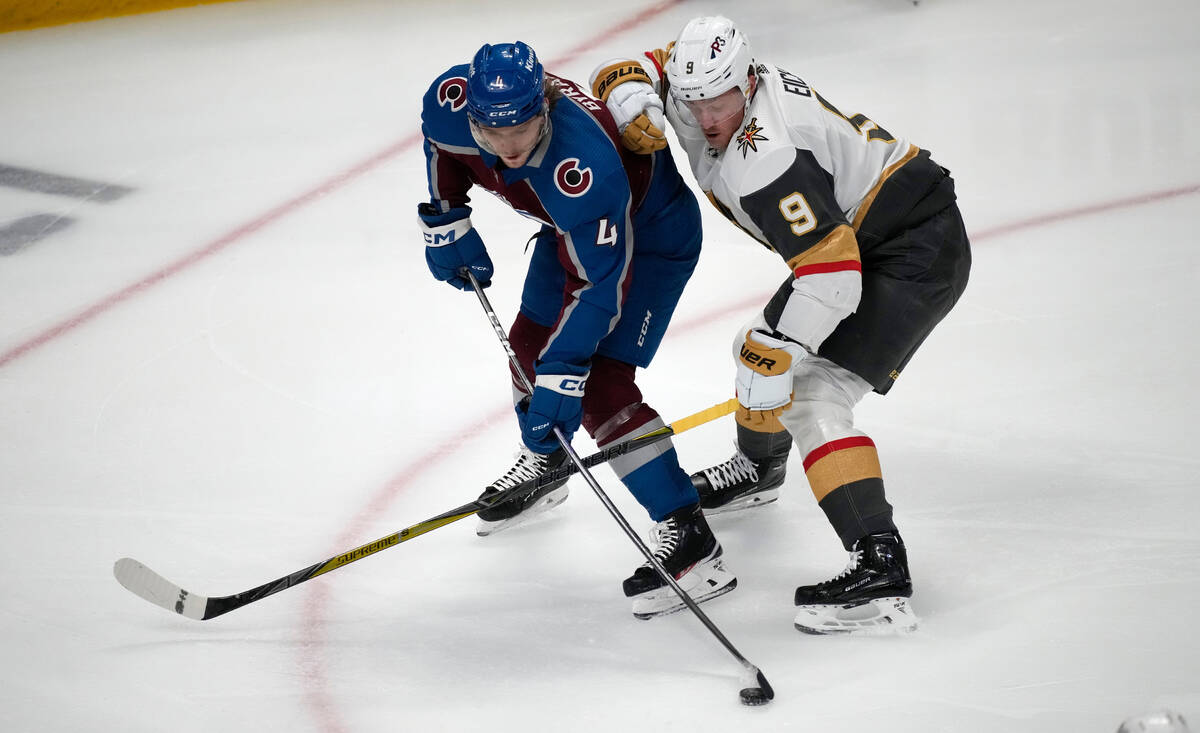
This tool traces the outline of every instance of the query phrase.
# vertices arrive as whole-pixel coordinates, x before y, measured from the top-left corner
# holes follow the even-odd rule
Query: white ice
[[[1200,256],[1196,234],[1200,179],[1200,7],[1192,0],[962,0],[745,3],[514,3],[261,0],[0,35],[0,164],[125,185],[135,192],[109,204],[0,187],[0,224],[39,212],[70,217],[74,223],[0,262],[0,731],[21,731],[685,731],[1112,732],[1125,716],[1163,705],[1200,719],[1200,538],[1200,463],[1195,446]],[[509,461],[517,440],[503,355],[474,298],[433,281],[425,267],[413,209],[426,195],[416,116],[428,80],[487,41],[527,40],[555,72],[581,80],[599,60],[664,45],[691,15],[722,10],[740,20],[758,55],[798,73],[834,102],[924,146],[953,171],[976,253],[971,283],[960,305],[929,339],[889,397],[868,396],[857,417],[879,445],[890,497],[909,548],[922,629],[908,638],[818,638],[792,629],[791,589],[838,573],[846,557],[811,495],[796,457],[781,501],[756,513],[713,520],[740,586],[704,610],[773,683],[778,699],[762,710],[737,705],[738,666],[690,614],[637,622],[618,586],[641,558],[582,482],[550,519],[483,540],[468,519],[214,620],[197,622],[151,607],[112,580],[113,560],[130,555],[195,592],[219,595],[245,590],[470,501]],[[655,363],[639,377],[648,399],[671,421],[731,395],[731,335],[787,274],[778,260],[707,209],[705,253]],[[530,223],[481,195],[474,218],[498,266],[492,300],[506,322],[516,313]],[[728,418],[678,437],[680,457],[693,470],[728,457],[734,431]],[[606,468],[597,477],[639,532],[650,522]]]

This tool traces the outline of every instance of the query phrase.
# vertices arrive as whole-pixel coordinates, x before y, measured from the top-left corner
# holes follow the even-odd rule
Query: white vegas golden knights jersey
[[[728,210],[727,215],[759,240],[777,250],[795,250],[795,243],[774,241],[777,228],[764,221],[765,229],[741,205],[742,198],[754,194],[785,176],[795,178],[805,199],[821,199],[829,224],[854,222],[857,211],[884,176],[917,153],[905,140],[891,135],[862,114],[846,116],[798,77],[774,65],[758,65],[758,87],[750,103],[743,127],[724,152],[712,150],[688,109],[668,96],[666,114],[688,156],[698,184]],[[819,219],[806,222],[813,232],[828,230]],[[790,233],[796,214],[784,215]]]
[[[722,152],[709,147],[696,121],[684,105],[666,94],[666,115],[690,161],[697,182],[723,215],[784,258],[795,277],[773,300],[766,310],[768,325],[815,351],[841,320],[856,309],[861,292],[862,259],[855,233],[883,183],[898,168],[917,157],[920,150],[859,114],[846,115],[797,76],[772,65],[757,65],[757,84],[741,129]]]
[[[662,70],[672,48],[648,51],[637,59],[615,59],[597,67],[592,80],[594,94],[627,115],[621,101],[608,101],[612,90],[627,82],[649,83],[664,101],[665,115],[689,159],[695,178],[713,205],[727,218],[785,260],[791,272],[764,308],[761,323],[868,380],[879,393],[886,393],[912,354],[963,293],[970,270],[970,249],[949,171],[934,162],[928,153],[895,136],[863,114],[846,114],[799,77],[770,63],[755,65],[756,82],[741,126],[724,150],[712,149],[689,110],[670,95]],[[643,132],[649,121],[636,118],[622,131],[626,146],[637,151],[647,145]]]

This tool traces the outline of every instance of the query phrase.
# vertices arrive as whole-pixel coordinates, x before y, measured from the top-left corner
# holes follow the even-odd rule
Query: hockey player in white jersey
[[[961,297],[968,278],[971,252],[948,171],[932,161],[929,153],[892,134],[861,114],[845,114],[803,79],[775,65],[755,61],[745,35],[726,17],[703,17],[688,22],[674,43],[636,58],[603,63],[592,75],[593,92],[612,110],[627,148],[646,153],[666,146],[664,115],[686,152],[699,186],[724,216],[783,259],[791,272],[761,312],[736,333],[737,450],[731,459],[692,476],[708,515],[774,502],[783,483],[792,441],[798,446],[811,490],[851,557],[849,567],[834,579],[797,588],[795,627],[807,633],[884,633],[913,630],[918,622],[909,605],[912,589],[905,548],[887,501],[876,446],[853,422],[853,408],[870,391],[886,394],[923,340]]]

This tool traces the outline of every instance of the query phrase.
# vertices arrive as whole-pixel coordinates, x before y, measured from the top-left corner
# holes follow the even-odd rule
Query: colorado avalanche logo
[[[592,183],[593,176],[590,168],[579,168],[580,160],[576,158],[566,158],[556,166],[554,178],[556,187],[565,195],[571,197],[580,197],[589,190]]]
[[[437,101],[440,106],[449,106],[452,112],[458,112],[466,103],[467,97],[466,93],[467,81],[464,77],[454,77],[444,80],[439,86],[437,92]]]

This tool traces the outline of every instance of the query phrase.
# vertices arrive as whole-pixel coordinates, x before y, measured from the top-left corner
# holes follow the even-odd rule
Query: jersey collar
[[[547,117],[546,131],[532,152],[524,165],[519,168],[503,170],[503,177],[506,183],[512,183],[529,177],[541,169],[551,144],[553,132],[553,124],[551,119]],[[496,156],[491,156],[493,166],[498,159]]]

